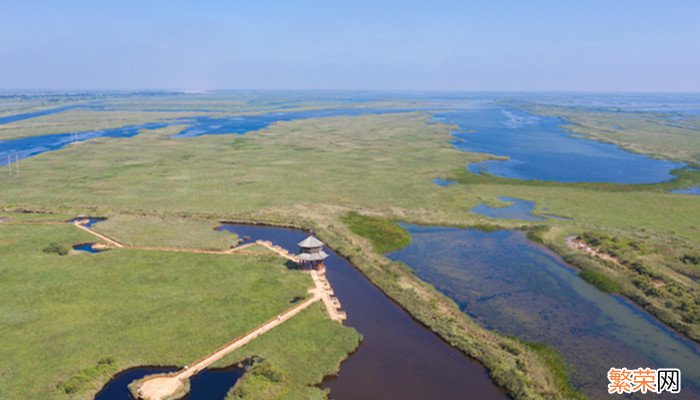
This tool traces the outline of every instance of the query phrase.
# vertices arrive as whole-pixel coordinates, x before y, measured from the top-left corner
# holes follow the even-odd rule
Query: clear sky
[[[0,89],[358,89],[492,91],[669,91],[700,92],[700,0],[521,0],[443,1],[335,0],[163,1],[151,0],[0,0]]]

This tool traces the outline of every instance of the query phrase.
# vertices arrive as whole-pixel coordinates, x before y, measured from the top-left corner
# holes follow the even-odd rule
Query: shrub
[[[58,389],[67,394],[75,394],[83,391],[90,387],[95,380],[101,376],[113,374],[118,369],[115,360],[111,357],[104,357],[99,360],[96,365],[84,369],[77,372],[66,381],[59,383]]]
[[[55,242],[53,242],[46,246],[43,250],[44,253],[53,254],[57,254],[61,256],[66,255],[69,253],[69,249],[66,247],[62,245]]]

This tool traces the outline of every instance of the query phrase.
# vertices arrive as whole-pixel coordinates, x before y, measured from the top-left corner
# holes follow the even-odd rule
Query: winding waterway
[[[76,133],[67,133],[33,136],[7,140],[0,140],[0,165],[8,165],[8,155],[14,163],[15,157],[23,159],[37,155],[46,152],[60,149],[65,147],[72,143],[84,141],[102,137],[117,138],[123,138],[135,136],[142,130],[147,129],[158,129],[169,125],[165,123],[149,123],[146,124],[110,129]]]
[[[575,271],[549,250],[528,241],[523,232],[515,231],[486,232],[469,229],[404,225],[414,238],[410,246],[387,255],[392,259],[403,262],[413,269],[420,278],[430,283],[457,302],[463,311],[488,328],[529,341],[545,343],[556,348],[573,368],[570,376],[574,385],[593,398],[608,398],[606,372],[612,367],[681,368],[684,389],[677,398],[698,398],[700,394],[700,346],[674,332],[628,301],[601,291],[579,278]]]
[[[82,105],[69,105],[66,106],[50,108],[38,111],[16,114],[11,115],[3,117],[0,117],[0,124],[7,124],[32,118],[54,114],[66,111],[73,109],[88,106]]]
[[[13,162],[15,158],[22,159],[34,156],[45,152],[58,150],[72,143],[84,141],[102,137],[117,138],[133,137],[143,130],[157,129],[172,125],[188,125],[174,138],[185,138],[205,135],[234,134],[239,135],[265,128],[277,122],[305,119],[376,114],[401,113],[415,111],[417,109],[343,108],[323,109],[289,112],[277,112],[264,114],[223,117],[202,116],[193,118],[182,118],[170,120],[166,122],[156,122],[110,129],[81,132],[71,132],[27,137],[5,140],[0,140],[0,166]],[[64,108],[6,117],[8,120],[13,117],[19,120],[63,111],[79,106],[71,106]]]
[[[363,341],[357,350],[342,364],[339,376],[326,379],[321,386],[331,390],[330,398],[341,400],[362,400],[483,399],[504,399],[508,396],[490,380],[484,367],[447,344],[433,333],[421,325],[377,288],[344,258],[327,248],[329,257],[326,261],[328,279],[348,316],[345,324],[353,327],[363,334]],[[274,227],[241,225],[222,225],[221,229],[230,231],[250,240],[264,239],[296,252],[299,243],[309,235],[301,230]]]

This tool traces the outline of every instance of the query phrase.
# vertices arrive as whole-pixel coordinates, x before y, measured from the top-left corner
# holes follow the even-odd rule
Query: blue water
[[[101,137],[120,138],[131,137],[137,135],[141,129],[156,129],[164,127],[168,125],[167,123],[148,123],[141,125],[129,126],[118,128],[96,131],[76,133],[68,133],[54,134],[6,140],[0,140],[0,165],[8,165],[8,155],[14,163],[15,156],[21,159],[26,158],[49,151],[60,149],[74,142],[80,142]]]
[[[190,137],[215,134],[242,134],[253,131],[263,129],[277,122],[316,118],[347,116],[356,116],[372,114],[377,114],[398,113],[415,111],[415,109],[385,109],[363,108],[341,108],[337,109],[325,109],[290,112],[279,112],[256,115],[248,115],[218,118],[205,116],[194,118],[191,125],[175,136],[178,137]]]
[[[58,113],[81,107],[81,105],[69,105],[71,106],[66,106],[54,108],[33,112],[18,114],[2,117],[0,117],[0,124],[6,124],[27,119]]]
[[[602,292],[578,277],[575,271],[549,250],[528,241],[523,232],[515,231],[486,232],[468,229],[404,225],[414,238],[410,246],[387,255],[392,259],[403,262],[415,271],[420,278],[428,282],[457,302],[462,309],[484,326],[525,340],[545,343],[556,348],[573,368],[571,379],[574,385],[593,398],[607,398],[607,371],[612,367],[681,368],[684,387],[680,398],[700,398],[700,346],[674,332],[637,307],[619,297]]]
[[[498,199],[504,202],[513,203],[504,207],[492,207],[482,204],[472,208],[471,212],[478,214],[494,218],[509,219],[514,219],[530,221],[540,221],[548,219],[546,217],[534,215],[532,213],[536,206],[535,202],[509,197],[499,197]]]
[[[509,157],[508,161],[492,160],[469,165],[469,171],[476,173],[483,172],[502,177],[526,180],[541,180],[569,182],[649,183],[667,181],[673,178],[670,171],[685,166],[680,163],[655,159],[639,154],[628,152],[615,145],[571,136],[559,127],[567,122],[557,118],[532,115],[520,110],[496,106],[482,108],[435,113],[436,120],[450,124],[455,124],[460,128],[454,135],[456,139],[452,144],[457,148],[465,151],[486,153]]]
[[[671,191],[672,193],[683,194],[700,195],[700,187],[696,186],[691,187],[682,189],[676,189]]]
[[[456,184],[456,181],[451,180],[447,180],[439,178],[435,178],[432,182],[442,187],[450,186],[451,185]]]
[[[101,249],[97,249],[93,247],[94,243],[83,243],[85,244],[81,244],[73,246],[73,250],[91,253],[97,253],[105,251]]]
[[[230,389],[231,389],[244,373],[243,368],[231,367],[226,368],[206,369],[190,379],[190,393],[182,399],[189,400],[223,400]],[[95,400],[133,400],[127,386],[132,382],[148,375],[173,372],[180,369],[176,367],[137,367],[125,371],[118,374],[95,396]]]

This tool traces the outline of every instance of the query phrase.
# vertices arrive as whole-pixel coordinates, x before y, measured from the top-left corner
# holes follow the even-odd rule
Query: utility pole
[[[16,162],[17,176],[20,176],[20,162],[19,155],[16,155]]]

